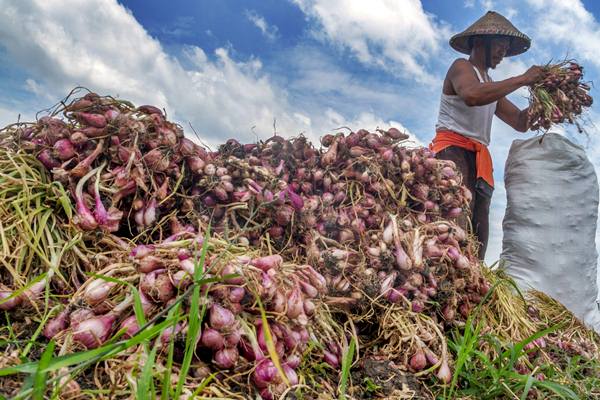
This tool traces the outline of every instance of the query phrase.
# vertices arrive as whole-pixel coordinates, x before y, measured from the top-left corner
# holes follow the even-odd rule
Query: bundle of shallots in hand
[[[576,120],[582,113],[584,109],[591,106],[593,99],[589,94],[590,86],[582,81],[583,75],[583,67],[573,61],[565,61],[557,64],[549,64],[544,67],[544,73],[540,79],[530,87],[529,125],[531,130],[549,130],[552,125],[566,122],[577,125],[581,132]]]

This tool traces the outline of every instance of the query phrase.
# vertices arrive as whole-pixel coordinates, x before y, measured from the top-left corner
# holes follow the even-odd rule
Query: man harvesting
[[[524,74],[496,82],[492,81],[488,74],[490,68],[494,69],[505,56],[514,56],[524,52],[530,47],[530,39],[518,30],[504,17],[496,12],[490,11],[463,32],[453,36],[449,43],[455,50],[470,55],[468,59],[458,58],[452,64],[444,80],[435,137],[430,146],[437,158],[453,161],[463,177],[463,183],[472,193],[470,220],[473,232],[479,242],[479,259],[483,260],[486,252],[489,230],[489,209],[494,186],[492,162],[488,148],[490,137],[492,119],[495,115],[520,133],[528,130],[528,109],[520,110],[511,102],[505,96],[521,87],[534,83],[542,75],[542,67],[532,66]]]

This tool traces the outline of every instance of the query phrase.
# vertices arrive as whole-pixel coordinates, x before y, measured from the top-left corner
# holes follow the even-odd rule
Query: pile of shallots
[[[331,327],[337,325],[322,307],[322,296],[326,290],[325,278],[310,266],[286,263],[279,254],[258,256],[255,251],[241,249],[233,250],[217,239],[208,239],[205,265],[198,263],[203,237],[194,232],[186,231],[152,245],[140,245],[113,253],[109,264],[81,287],[45,326],[43,332],[44,336],[61,341],[70,336],[76,345],[85,349],[97,348],[116,335],[126,338],[131,337],[139,331],[139,317],[134,314],[132,287],[136,287],[139,294],[145,321],[156,320],[166,316],[165,311],[184,294],[192,283],[196,268],[202,268],[201,279],[217,278],[214,282],[201,285],[201,292],[207,305],[203,320],[201,332],[195,353],[206,370],[206,376],[215,371],[227,372],[232,376],[245,375],[265,400],[281,395],[291,385],[297,385],[299,381],[297,370],[306,352],[310,340],[312,357],[326,363],[337,369],[341,363],[341,338],[332,336],[333,328],[324,331],[322,325]],[[185,336],[188,328],[186,320],[164,330],[154,343],[165,353],[172,340],[176,348],[185,344]],[[281,376],[269,352],[267,340],[272,342],[285,378]],[[187,297],[181,302],[182,314],[201,313],[200,309],[192,310]],[[264,320],[256,299],[261,301],[266,319]],[[269,340],[264,330],[269,329]]]
[[[231,139],[212,152],[185,139],[181,127],[169,121],[161,110],[152,106],[133,107],[132,103],[88,92],[33,123],[16,123],[4,129],[13,140],[2,143],[30,151],[71,194],[77,211],[71,222],[84,231],[112,233],[124,245],[120,255],[113,254],[95,274],[115,279],[92,278],[79,287],[68,303],[43,329],[47,337],[70,335],[81,348],[95,348],[119,332],[126,337],[138,332],[138,319],[133,312],[131,287],[136,287],[141,296],[146,320],[160,319],[174,302],[180,301],[193,281],[201,235],[209,224],[214,234],[203,277],[218,277],[221,281],[202,286],[209,302],[197,353],[209,370],[246,372],[264,399],[281,394],[290,383],[298,382],[297,368],[306,348],[318,353],[317,359],[339,369],[343,357],[342,338],[326,310],[342,310],[360,318],[375,307],[425,315],[440,325],[462,320],[490,289],[477,264],[475,243],[456,222],[466,211],[471,198],[452,162],[437,160],[426,148],[408,149],[401,144],[409,137],[395,128],[324,135],[318,150],[304,136],[288,139],[278,136],[247,145]],[[269,356],[258,301],[264,305],[272,340],[285,372],[284,378]],[[188,327],[182,323],[166,330],[158,340],[159,347],[185,336]],[[244,249],[234,256],[223,248]],[[419,362],[405,368],[415,370]]]
[[[51,173],[54,180],[63,184],[73,195],[77,212],[74,222],[83,230],[100,229],[109,232],[117,232],[121,235],[130,236],[154,225],[162,211],[166,213],[181,205],[178,198],[168,196],[181,185],[184,157],[188,156],[191,161],[196,154],[206,157],[206,152],[184,137],[182,129],[177,125],[168,121],[162,111],[155,107],[146,105],[135,108],[128,102],[89,93],[33,123],[17,124],[15,133],[20,147],[34,152],[36,156]],[[61,111],[66,119],[58,118]]]

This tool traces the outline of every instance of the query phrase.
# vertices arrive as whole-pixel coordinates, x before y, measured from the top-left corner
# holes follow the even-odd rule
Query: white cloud
[[[506,18],[510,20],[511,20],[518,15],[518,10],[515,8],[511,7],[507,7],[505,13]]]
[[[534,38],[554,48],[561,45],[561,50],[566,50],[569,54],[553,54],[554,58],[569,57],[575,57],[581,61],[587,61],[600,68],[600,32],[600,25],[592,13],[586,10],[580,0],[565,2],[558,0],[528,0],[529,5],[533,8],[532,12],[536,17],[532,20],[534,24]]]
[[[169,36],[176,38],[192,35],[193,33],[193,26],[195,22],[193,17],[189,16],[181,16],[176,18],[172,24],[165,26],[161,27],[161,34]]]
[[[493,10],[494,8],[494,2],[491,0],[481,0],[481,4],[483,9],[488,10]]]
[[[22,122],[35,120],[35,113],[30,110],[25,111],[18,107],[13,106],[9,108],[0,107],[0,130],[10,124],[20,121]]]
[[[490,74],[495,81],[503,80],[523,74],[530,66],[525,64],[523,60],[519,58],[505,58]],[[528,88],[524,86],[509,95],[509,98],[521,108],[527,107],[527,103],[524,99],[529,96]]]
[[[24,85],[25,90],[29,91],[35,95],[39,98],[42,98],[49,101],[56,100],[49,94],[47,89],[42,85],[34,80],[35,79],[27,78]]]
[[[469,8],[473,8],[475,4],[475,0],[464,0],[464,7]]]
[[[26,0],[15,2],[0,0],[0,45],[6,49],[12,61],[24,68],[30,76],[27,88],[37,94],[41,86],[55,101],[64,97],[74,86],[81,85],[103,94],[109,94],[128,99],[137,104],[152,104],[166,108],[171,116],[187,127],[188,120],[208,142],[213,138],[221,141],[225,136],[236,135],[241,139],[254,139],[251,128],[261,135],[270,135],[275,117],[282,131],[293,133],[309,128],[291,114],[285,91],[273,86],[258,60],[234,61],[225,49],[217,49],[212,60],[199,48],[191,47],[185,51],[192,68],[184,68],[178,60],[166,54],[157,40],[153,39],[125,8],[114,1],[91,0],[84,2],[73,0]]]
[[[349,49],[362,63],[380,68],[395,74],[432,84],[435,80],[423,65],[429,61],[441,50],[441,44],[449,35],[449,30],[424,11],[419,0],[374,0],[367,2],[348,0],[293,0],[306,15],[319,23],[314,34],[323,40],[328,41],[342,49]]]
[[[37,97],[36,103],[52,104],[61,99],[75,86],[82,85],[101,94],[108,94],[130,100],[137,104],[152,104],[166,109],[170,118],[181,123],[190,135],[190,124],[206,144],[214,145],[234,136],[240,140],[255,140],[273,135],[274,123],[279,134],[293,136],[302,132],[315,138],[337,125],[321,111],[327,107],[338,115],[336,122],[352,121],[357,130],[360,123],[387,126],[370,107],[365,115],[359,106],[349,110],[339,98],[357,97],[355,93],[363,93],[363,105],[377,98],[387,99],[391,105],[401,97],[390,93],[377,93],[353,82],[347,74],[341,74],[339,96],[333,96],[331,101],[325,96],[319,99],[327,104],[306,101],[298,110],[292,105],[287,91],[272,81],[259,59],[234,60],[226,49],[219,48],[210,56],[197,46],[184,47],[180,58],[168,55],[157,40],[153,39],[125,8],[114,1],[91,0],[86,2],[71,0],[58,1],[24,0],[16,3],[0,0],[0,46],[6,48],[12,63],[24,68],[28,76],[24,86]],[[312,70],[316,75],[291,85],[303,92],[302,96],[307,99],[320,90],[313,79],[319,79],[317,68]],[[8,104],[0,99],[0,106],[10,110]]]
[[[422,98],[416,98],[408,92],[409,88],[403,87],[399,87],[398,82],[385,82],[377,81],[377,73],[370,76],[363,76],[359,79],[354,75],[343,69],[341,65],[337,64],[335,58],[316,49],[308,46],[302,46],[282,55],[289,63],[289,70],[293,70],[297,76],[289,85],[300,93],[309,93],[313,98],[315,94],[329,96],[330,101],[337,98],[346,103],[359,104],[358,108],[374,108],[386,113],[397,113],[403,110],[411,110],[412,115],[423,108],[426,101]],[[410,89],[422,94],[429,93],[419,87],[415,89]]]
[[[269,41],[276,41],[278,34],[278,28],[273,25],[269,25],[264,18],[258,14],[253,10],[246,10],[246,16],[261,32]]]

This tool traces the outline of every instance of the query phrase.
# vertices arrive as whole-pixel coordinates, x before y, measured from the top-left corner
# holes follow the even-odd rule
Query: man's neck
[[[469,62],[475,66],[481,71],[486,73],[487,74],[488,73],[488,69],[486,66],[485,59],[480,57],[477,57],[473,55],[472,54],[469,58]]]

